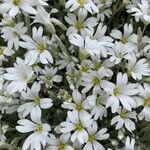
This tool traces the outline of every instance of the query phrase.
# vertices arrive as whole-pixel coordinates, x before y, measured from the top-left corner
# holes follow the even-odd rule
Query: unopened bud
[[[117,140],[112,140],[111,143],[113,146],[117,146],[118,144]]]
[[[120,130],[118,133],[118,139],[121,139],[119,140],[123,139],[124,135],[124,133]]]

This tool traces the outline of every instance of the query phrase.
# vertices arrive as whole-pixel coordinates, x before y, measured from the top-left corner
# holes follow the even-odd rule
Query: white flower
[[[68,36],[73,33],[77,33],[80,32],[82,36],[86,36],[87,35],[92,31],[94,30],[93,27],[95,27],[97,24],[97,19],[94,17],[88,17],[88,19],[86,19],[87,15],[87,12],[83,13],[82,11],[79,11],[77,16],[72,13],[68,13],[66,17],[65,15],[65,19],[68,24],[71,25],[67,30],[67,34]]]
[[[16,24],[13,26],[9,26],[3,27],[1,31],[2,35],[1,37],[4,38],[5,41],[9,41],[8,42],[7,44],[9,48],[13,48],[13,45],[17,51],[19,47],[19,43],[20,37],[21,39],[23,35],[24,36],[27,30],[27,27],[24,27],[24,23],[22,22],[17,24]]]
[[[111,125],[116,124],[116,130],[117,130],[123,127],[124,124],[125,126],[125,128],[131,132],[134,130],[135,130],[135,123],[130,119],[135,119],[136,121],[136,113],[135,111],[129,112],[124,109],[121,109],[121,108],[116,112],[120,115],[115,116],[111,121]]]
[[[85,111],[90,108],[86,102],[83,95],[81,95],[81,94],[78,90],[74,89],[72,93],[73,102],[75,103],[65,102],[62,104],[63,109],[64,108],[69,109],[75,111],[77,111],[79,113],[86,113],[84,114],[88,113]]]
[[[149,0],[140,0],[138,1],[132,0],[132,3],[127,6],[127,10],[128,8],[127,12],[133,14],[131,15],[135,16],[136,21],[139,21],[140,19],[144,22],[150,23],[150,13],[149,8],[150,10],[150,5]]]
[[[101,10],[100,8],[100,11],[97,15],[98,20],[101,20],[103,23],[105,20],[105,16],[109,18],[111,18],[112,14],[112,13],[111,9],[107,8],[106,7],[103,11],[103,6]]]
[[[58,69],[59,68],[60,69],[64,69],[65,67],[67,71],[71,70],[76,64],[78,61],[78,59],[76,57],[68,55],[64,52],[60,53],[59,54],[60,59],[57,61],[56,60],[56,65],[59,65]]]
[[[96,121],[99,117],[102,121],[102,119],[103,116],[107,116],[107,110],[105,106],[106,102],[108,98],[108,95],[104,92],[102,92],[98,91],[97,93],[93,93],[93,95],[86,97],[88,98],[84,101],[87,103],[92,107],[91,112],[91,114],[94,118]]]
[[[7,80],[11,81],[7,88],[7,91],[10,93],[14,93],[18,91],[20,92],[24,90],[26,90],[27,86],[27,84],[31,79],[34,73],[34,71],[33,71],[31,66],[26,65],[22,59],[18,57],[17,56],[16,63],[14,63],[14,67],[6,68],[7,73],[4,74],[4,78]]]
[[[18,108],[20,100],[19,102],[18,97],[18,95],[16,93],[12,94],[8,94],[10,93],[6,90],[8,85],[8,82],[6,82],[3,84],[3,88],[1,89],[0,90],[0,110],[2,113],[11,114],[15,112],[16,112],[17,108]]]
[[[144,47],[144,49],[143,50],[145,55],[150,56],[150,38],[148,36],[144,36],[142,39],[141,45],[142,43]]]
[[[93,65],[91,60],[87,59],[86,59],[82,61],[81,64],[78,65],[78,69],[79,68],[81,73],[84,74],[88,73],[91,69]]]
[[[97,40],[98,42],[102,42],[100,41],[105,42],[106,40],[106,44],[109,45],[107,43],[109,43],[113,42],[113,39],[109,36],[104,35],[106,34],[107,26],[102,23],[99,23],[99,24],[95,33],[95,35],[93,32],[93,38]]]
[[[99,7],[103,7],[104,6],[110,7],[113,2],[114,1],[116,0],[94,0],[95,3],[99,4]]]
[[[7,112],[7,111],[13,103],[14,101],[15,103],[15,99],[11,98],[12,97],[4,92],[6,91],[1,90],[0,93],[1,94],[0,99],[0,110],[2,113]],[[16,111],[15,109],[14,112]]]
[[[5,134],[7,131],[9,127],[10,126],[0,123],[0,141],[6,141],[6,138]]]
[[[46,123],[43,124],[41,121],[41,114],[36,114],[36,113],[35,111],[31,117],[31,121],[27,119],[22,119],[17,122],[20,125],[16,126],[16,128],[19,132],[24,133],[33,132],[32,134],[28,136],[24,143],[22,147],[23,150],[27,150],[29,148],[37,150],[41,150],[42,147],[45,148],[46,144],[50,139],[48,136],[48,133],[51,129],[51,127]]]
[[[53,105],[52,103],[52,99],[50,98],[41,98],[39,97],[39,93],[41,89],[41,87],[39,83],[35,82],[34,83],[31,88],[32,89],[28,88],[27,87],[27,92],[21,92],[21,95],[25,101],[25,104],[23,104],[19,107],[17,111],[18,111],[18,112],[21,116],[22,117],[24,118],[25,117],[30,113],[31,117],[33,113],[34,112],[41,113],[41,108],[43,109],[47,109],[51,107]]]
[[[93,63],[92,66],[93,70],[97,70],[98,71],[101,67],[104,68],[105,72],[107,77],[111,77],[113,75],[113,71],[110,69],[108,68],[112,68],[115,64],[110,61],[109,59],[105,59],[103,62],[100,57],[101,56],[95,55],[97,56],[92,57],[94,56],[91,56],[93,62],[91,63]]]
[[[128,135],[125,142],[125,146],[124,150],[135,150],[135,139],[134,138],[130,138]]]
[[[0,6],[0,11],[1,9],[2,13],[9,12],[9,15],[13,17],[17,15],[19,13],[20,9],[24,11],[25,12],[29,13],[30,14],[36,14],[36,10],[32,7],[30,1],[34,1],[32,0],[28,1],[30,0],[4,0],[4,4],[3,2]]]
[[[1,26],[13,26],[15,24],[14,19],[14,18],[5,13],[4,12],[3,17],[0,23]]]
[[[79,87],[81,79],[80,77],[80,73],[79,70],[75,69],[74,69],[67,71],[67,76],[66,77],[69,84],[70,89],[74,90],[75,88]]]
[[[49,0],[38,0],[34,1],[36,0],[31,0],[30,3],[34,6],[48,6],[48,5],[47,1]]]
[[[50,13],[47,12],[44,8],[39,6],[37,9],[37,13],[36,14],[33,18],[34,18],[34,23],[40,23],[46,26],[51,33],[55,33],[55,29],[53,24],[60,26],[62,29],[66,29],[66,27],[57,19],[50,16],[52,15],[50,14],[55,13],[59,11],[56,9],[52,9]]]
[[[89,54],[93,55],[98,54],[96,55],[100,55],[101,51],[100,53],[99,45],[97,41],[98,40],[93,39],[95,40],[90,39],[89,35],[88,37],[87,35],[85,39],[81,36],[78,34],[71,34],[69,37],[69,39],[70,43],[74,45],[79,47],[81,51],[85,51],[84,50],[88,52]]]
[[[104,23],[100,23],[97,28],[96,32],[94,31],[90,33],[91,40],[92,39],[93,39],[97,40],[98,44],[97,44],[99,48],[99,53],[95,53],[97,54],[101,54],[101,56],[106,57],[107,57],[107,52],[108,54],[107,49],[107,47],[109,47],[113,46],[112,41],[113,43],[113,39],[109,36],[107,36],[105,35],[107,28],[107,26],[105,25],[102,24]]]
[[[3,83],[4,85],[4,79],[5,81],[4,76],[5,68],[0,67],[0,90],[4,88]]]
[[[118,73],[117,76],[117,82],[116,84],[108,82],[104,88],[104,89],[110,96],[107,101],[106,103],[106,107],[111,107],[112,112],[114,113],[118,111],[119,107],[119,101],[120,101],[124,108],[130,111],[131,111],[131,109],[136,107],[136,103],[134,99],[133,100],[132,96],[137,94],[138,92],[137,88],[136,90],[137,85],[132,83],[128,83],[128,81],[127,74]]]
[[[112,13],[112,12],[110,8],[112,4],[115,0],[94,0],[94,1],[99,9],[99,13],[97,14],[97,18],[103,22],[105,21],[105,16],[109,18],[111,17]]]
[[[110,68],[114,66],[114,63],[110,62],[110,61],[109,59],[105,59],[103,62],[100,57],[101,56],[95,55],[97,56],[90,56],[92,60],[88,59],[83,60],[81,63],[81,64],[78,65],[78,69],[79,68],[81,73],[84,75],[87,73],[88,73],[92,70],[94,71],[98,71],[101,67],[104,68],[105,72],[107,77],[111,77],[113,74],[112,70],[108,68]]]
[[[54,67],[49,68],[46,66],[44,67],[46,68],[41,71],[42,75],[38,77],[46,84],[47,87],[52,87],[53,83],[53,82],[58,83],[62,81],[62,76],[56,74],[58,70],[57,68],[52,68]]]
[[[26,35],[25,35],[21,38],[26,42],[20,42],[20,46],[24,48],[28,49],[28,51],[25,56],[25,63],[31,65],[33,64],[39,59],[42,64],[46,64],[50,63],[48,62],[53,63],[53,58],[49,50],[48,49],[48,41],[47,37],[43,36],[43,29],[44,28],[40,27],[38,29],[35,27],[33,27],[32,32],[33,36],[32,34],[33,39]]]
[[[68,0],[66,4],[66,8],[69,8],[71,12],[72,11],[73,11],[77,9],[77,8],[84,9],[85,9],[91,13],[98,13],[99,11],[97,7],[93,2],[92,0]]]
[[[127,43],[132,45],[130,46],[132,46],[136,45],[134,44],[138,42],[137,39],[138,41],[138,36],[137,35],[133,33],[133,26],[130,24],[126,24],[128,23],[125,24],[123,30],[124,28],[124,32],[123,33],[120,31],[116,29],[112,30],[110,34],[114,39],[120,40],[121,43],[126,44]]]
[[[128,74],[132,76],[135,80],[141,80],[143,76],[150,76],[150,66],[146,59],[144,59],[144,58],[137,61],[137,59],[134,55],[131,60],[129,60],[126,67],[128,71]]]
[[[90,128],[89,126],[88,130],[87,128],[88,132],[88,141],[85,145],[83,149],[84,150],[105,150],[105,149],[102,144],[97,141],[99,141],[104,140],[109,138],[109,134],[105,132],[107,132],[107,129],[105,128],[102,129],[97,132],[98,128],[97,124],[95,121]]]
[[[131,54],[133,54],[133,47],[131,47],[131,46],[127,44],[123,44],[119,42],[115,42],[115,43],[112,47],[111,49],[110,47],[108,54],[111,55],[110,60],[110,61],[116,63],[114,64],[119,64],[122,60],[123,59],[127,59],[127,60],[131,59]]]
[[[150,121],[150,85],[146,83],[145,82],[142,88],[142,86],[138,86],[138,91],[139,89],[140,94],[139,94],[141,97],[139,101],[139,105],[140,105],[144,106],[143,110],[139,113],[138,118],[141,120],[145,118],[146,121]]]
[[[63,122],[59,125],[61,125],[61,129],[59,130],[63,133],[68,133],[72,131],[73,132],[71,136],[71,141],[74,142],[75,142],[76,139],[79,143],[83,144],[88,141],[88,134],[86,130],[86,128],[87,128],[92,125],[93,120],[92,120],[90,115],[86,115],[82,113],[80,114],[79,115],[77,111],[73,111],[73,112],[68,111],[67,116],[67,121],[65,122]]]
[[[12,49],[11,49],[7,47],[3,46],[1,46],[0,49],[0,65],[2,65],[2,61],[8,61],[8,59],[4,56],[10,56],[15,53],[14,52]]]
[[[50,143],[49,141],[50,145],[46,150],[62,150],[60,149],[67,150],[74,150],[74,148],[68,144],[69,138],[70,138],[70,134],[64,134],[60,135],[59,139],[58,137],[57,139],[54,135],[50,134]]]
[[[102,67],[97,71],[92,71],[92,70],[88,73],[84,75],[83,75],[81,79],[82,79],[81,85],[85,87],[82,89],[83,94],[84,93],[88,92],[92,87],[94,92],[98,91],[101,91],[101,88],[106,85],[105,84],[107,81],[104,79],[102,78],[107,77],[107,74],[104,67]]]

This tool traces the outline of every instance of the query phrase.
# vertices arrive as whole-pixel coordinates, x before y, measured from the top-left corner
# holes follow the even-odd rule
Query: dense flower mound
[[[0,150],[87,150],[150,150],[150,46],[150,0],[0,0]]]

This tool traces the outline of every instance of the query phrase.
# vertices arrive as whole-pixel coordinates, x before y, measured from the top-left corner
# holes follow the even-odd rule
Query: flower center
[[[80,112],[81,112],[83,108],[82,107],[82,103],[78,104],[76,106],[77,111]]]
[[[83,64],[81,67],[81,71],[85,73],[87,73],[88,72],[90,68],[88,64]]]
[[[96,138],[95,135],[89,135],[89,137],[88,141],[93,142],[94,142]]]
[[[4,49],[2,48],[0,48],[0,55],[3,55]]]
[[[92,81],[93,84],[95,85],[99,85],[101,81],[98,77],[94,77]]]
[[[127,116],[126,112],[124,111],[123,111],[119,114],[122,119],[125,119]]]
[[[150,96],[149,98],[145,98],[144,101],[144,106],[146,106],[150,107]]]
[[[21,0],[14,0],[12,1],[14,5],[19,6],[21,2]]]
[[[65,98],[66,96],[67,94],[68,96],[68,92],[66,90],[62,89],[60,89],[58,94],[57,95],[58,98]]]
[[[80,30],[85,27],[84,23],[82,22],[76,22],[75,27],[79,30]]]
[[[79,49],[79,56],[80,60],[84,60],[88,58],[89,54],[88,53],[85,49]]]
[[[41,133],[43,130],[43,126],[40,122],[40,124],[37,124],[35,130],[35,132]]]
[[[70,80],[75,81],[76,80],[77,74],[75,72],[71,72],[67,75],[70,77]]]
[[[113,92],[115,96],[119,96],[121,92],[121,89],[119,87],[115,87],[117,88],[114,88]]]
[[[19,36],[18,33],[14,31],[13,34],[14,37],[18,37]]]
[[[86,0],[77,0],[77,1],[81,6],[85,6],[84,5],[86,2]]]
[[[123,35],[120,41],[124,44],[126,44],[128,41],[128,37],[124,36]]]
[[[40,97],[38,95],[36,98],[35,96],[34,103],[37,105],[41,104],[40,103]]]
[[[28,76],[25,72],[25,74],[22,74],[22,79],[26,81],[28,81]]]
[[[58,147],[58,150],[65,150],[65,144],[61,143]]]
[[[61,88],[58,94],[60,97],[64,97],[67,93],[68,92],[62,89]]]
[[[78,125],[77,123],[75,127],[77,128],[74,128],[78,131],[80,131],[85,128],[83,126],[81,123],[78,123]]]
[[[38,51],[41,53],[46,49],[46,47],[45,43],[38,43],[37,46]]]
[[[99,62],[95,62],[97,63],[94,63],[94,68],[93,69],[97,71],[101,68],[101,64]]]
[[[52,76],[50,75],[46,77],[48,81],[49,79],[49,82],[52,78]]]

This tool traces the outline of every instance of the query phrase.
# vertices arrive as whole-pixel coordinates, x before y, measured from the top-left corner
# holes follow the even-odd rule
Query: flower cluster
[[[0,105],[0,149],[45,150],[139,150],[150,149],[150,138],[149,134],[150,128],[149,124],[150,120],[150,36],[148,30],[150,22],[150,0],[55,0],[2,0],[0,3]]]

